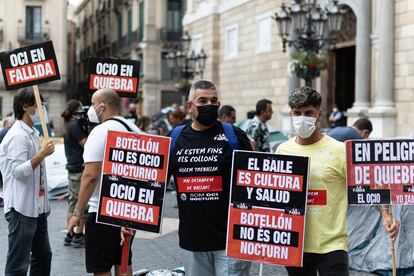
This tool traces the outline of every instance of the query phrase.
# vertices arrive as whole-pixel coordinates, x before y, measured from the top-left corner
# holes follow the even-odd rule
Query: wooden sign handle
[[[392,249],[391,247],[392,253],[392,275],[395,276],[396,276],[396,263],[395,246],[395,242],[396,241],[392,240]],[[391,216],[391,220],[393,220],[392,210],[392,206],[390,205],[388,206],[389,212],[389,213]]]
[[[49,140],[49,136],[43,111],[43,106],[41,101],[40,94],[39,90],[38,85],[33,85],[33,87],[36,103],[39,114],[40,119],[43,133],[45,140]]]
[[[124,236],[125,240],[122,246],[122,255],[121,262],[120,275],[127,275],[128,271],[129,252],[130,250],[130,243],[132,235],[126,234]]]

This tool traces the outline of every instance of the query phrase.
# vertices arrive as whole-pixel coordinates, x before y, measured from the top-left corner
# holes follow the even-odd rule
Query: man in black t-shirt
[[[215,85],[208,81],[200,80],[192,85],[186,106],[192,118],[192,123],[185,126],[174,142],[170,166],[177,188],[177,197],[180,221],[179,226],[179,237],[186,274],[191,276],[208,275],[249,275],[250,262],[231,259],[225,255],[228,208],[229,200],[232,156],[233,148],[228,139],[221,123],[217,121],[220,104]],[[252,150],[250,143],[245,133],[237,127],[233,127],[234,133],[237,138],[239,150]]]

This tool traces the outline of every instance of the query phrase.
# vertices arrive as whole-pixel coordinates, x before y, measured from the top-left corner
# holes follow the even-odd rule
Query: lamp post
[[[183,92],[187,99],[188,95],[190,84],[189,80],[193,78],[198,73],[202,79],[204,70],[207,56],[202,48],[199,53],[196,54],[194,50],[190,51],[191,38],[186,31],[180,41],[180,45],[178,50],[174,52],[169,52],[166,56],[167,64],[168,68],[175,70],[179,70],[181,76],[185,81]]]
[[[281,35],[283,46],[283,52],[286,52],[286,44],[290,47],[292,47],[300,53],[304,53],[305,66],[295,72],[297,76],[304,79],[307,86],[311,86],[313,79],[319,76],[320,70],[316,68],[315,64],[311,64],[310,58],[319,58],[318,54],[327,44],[335,48],[336,42],[336,34],[340,31],[342,20],[345,10],[340,8],[338,4],[338,0],[333,0],[326,8],[322,8],[317,2],[317,0],[293,0],[289,8],[283,2],[279,11],[274,18],[278,26],[280,37]],[[289,39],[292,29],[293,29],[296,38],[291,40]]]

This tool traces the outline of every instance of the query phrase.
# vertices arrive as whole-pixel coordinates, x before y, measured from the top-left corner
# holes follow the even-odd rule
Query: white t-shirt
[[[84,146],[84,151],[83,155],[84,163],[99,162],[103,162],[104,153],[107,135],[108,130],[119,131],[125,132],[128,131],[122,123],[112,120],[108,120],[103,123],[95,127],[90,133]],[[89,200],[89,213],[96,212],[98,211],[98,204],[100,191],[100,187],[101,179],[99,178],[92,196]],[[124,122],[136,133],[143,133],[136,125],[120,116],[114,117],[120,119]]]

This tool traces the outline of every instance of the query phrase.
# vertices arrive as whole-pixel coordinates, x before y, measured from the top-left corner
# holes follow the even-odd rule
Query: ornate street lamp
[[[337,34],[341,28],[342,18],[346,10],[339,7],[338,0],[333,0],[326,8],[322,8],[317,2],[317,0],[293,0],[291,6],[289,7],[282,3],[280,11],[276,13],[274,18],[278,26],[280,37],[281,35],[283,46],[283,52],[286,52],[286,43],[289,47],[293,47],[299,52],[305,55],[301,61],[313,58],[327,45],[335,47]],[[319,71],[317,71],[315,64],[306,64],[313,66],[298,68],[294,71],[298,77],[305,79],[307,87],[311,85],[313,79],[319,75]],[[288,39],[293,29],[294,33],[294,39]]]
[[[187,89],[190,85],[189,80],[193,78],[195,74],[199,74],[202,79],[207,57],[207,56],[203,49],[198,53],[195,53],[194,50],[190,51],[191,38],[186,31],[180,41],[180,45],[179,50],[174,52],[170,52],[165,56],[167,63],[167,67],[171,69],[178,69],[182,78],[185,80],[184,89],[185,94],[186,92],[186,98],[188,93]]]

